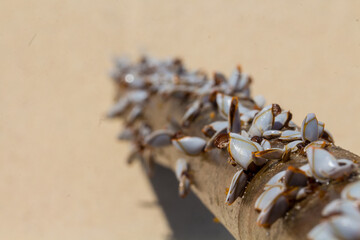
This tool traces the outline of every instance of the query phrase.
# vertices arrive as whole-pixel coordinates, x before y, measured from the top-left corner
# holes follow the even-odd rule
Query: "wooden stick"
[[[291,154],[289,161],[270,161],[261,168],[250,181],[242,198],[238,198],[231,206],[225,205],[226,189],[230,184],[232,178],[237,169],[228,163],[228,154],[226,150],[215,149],[195,157],[187,156],[172,146],[151,149],[155,155],[156,162],[175,171],[176,162],[179,157],[187,160],[190,166],[190,172],[193,183],[191,189],[203,203],[220,221],[236,239],[304,239],[310,230],[321,221],[321,212],[324,206],[332,200],[338,198],[341,191],[348,182],[359,178],[359,170],[348,178],[343,180],[320,185],[309,195],[303,200],[297,202],[287,213],[285,217],[279,219],[269,228],[260,227],[256,223],[259,214],[254,208],[255,201],[263,191],[264,186],[274,175],[290,166],[300,167],[308,162],[306,156],[299,154]],[[140,122],[149,124],[153,130],[166,128],[170,119],[180,122],[189,104],[196,99],[183,93],[179,96],[169,96],[165,97],[158,94],[152,94],[147,100]],[[220,118],[215,108],[208,108],[201,111],[200,115],[186,128],[181,128],[185,135],[204,137],[201,131],[203,126]],[[360,163],[360,157],[333,144],[327,149],[337,158],[344,158],[352,160],[356,163]],[[118,88],[119,96],[128,89],[119,83]],[[188,213],[191,214],[191,208]]]

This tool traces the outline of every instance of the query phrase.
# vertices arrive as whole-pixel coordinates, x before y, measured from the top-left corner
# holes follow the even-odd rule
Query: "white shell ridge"
[[[318,181],[323,182],[329,181],[331,179],[338,179],[344,176],[348,175],[354,170],[355,166],[352,161],[346,159],[342,159],[336,160],[334,156],[327,151],[321,148],[310,146],[307,150],[306,154],[308,159],[310,168],[313,175]]]
[[[311,170],[312,173],[315,178],[321,182],[325,182],[329,180],[329,174],[333,171],[338,167],[336,160],[330,153],[323,149],[310,146],[307,150],[307,156]]]
[[[172,139],[172,142],[174,146],[185,153],[189,155],[196,155],[200,154],[203,150],[206,144],[206,141],[201,138],[197,137],[194,137],[187,136],[179,138],[175,139]]]
[[[333,230],[334,235],[340,239],[348,239],[346,240],[360,239],[360,220],[355,218],[350,217],[346,215],[344,215],[340,216],[334,217],[329,220],[330,225]]]
[[[302,123],[301,130],[302,140],[305,141],[311,141],[309,142],[316,141],[318,138],[318,121],[314,113],[309,113],[305,118]]]
[[[268,207],[276,197],[284,191],[284,189],[283,187],[279,185],[275,185],[265,190],[257,199],[255,205],[255,209],[259,211],[261,211]]]
[[[341,194],[341,198],[353,201],[360,200],[360,181],[356,181],[356,182],[351,183],[346,186],[342,191]]]
[[[190,122],[194,120],[200,112],[201,110],[202,104],[200,100],[195,100],[197,101],[193,102],[185,113],[182,119],[182,123],[184,126],[188,126],[190,123]]]
[[[240,165],[246,170],[251,162],[252,162],[252,153],[254,152],[261,151],[264,149],[258,144],[259,143],[253,142],[247,138],[235,133],[229,133],[229,138],[228,151],[231,158]]]
[[[324,222],[315,226],[307,235],[308,239],[313,240],[338,240],[338,238],[334,235],[330,225],[328,222]]]
[[[262,146],[264,150],[267,150],[271,148],[271,144],[270,141],[269,141],[265,139],[263,139],[261,143],[261,147]]]
[[[264,188],[265,190],[272,187],[277,186],[283,187],[284,186],[282,182],[282,179],[285,175],[286,171],[282,171],[278,173],[271,178],[266,184]]]
[[[234,174],[234,175],[231,182],[228,193],[226,198],[225,203],[229,205],[233,203],[237,198],[237,197],[241,196],[245,189],[245,188],[247,181],[247,177],[243,170],[242,169],[238,171]]]
[[[149,146],[156,147],[163,147],[171,144],[171,138],[173,134],[172,132],[168,130],[161,129],[159,130],[153,131],[151,134],[147,135],[144,139],[144,143]]]
[[[276,130],[280,130],[285,126],[288,124],[292,117],[292,114],[288,111],[282,111],[280,114],[275,117],[274,124],[272,129]]]
[[[336,199],[326,205],[322,211],[322,216],[324,217],[328,217],[332,215],[337,215],[341,214],[342,215],[346,215],[350,217],[355,218],[360,220],[360,213],[359,209],[360,205],[360,202],[352,201],[341,199]]]
[[[227,118],[229,113],[230,106],[232,98],[232,96],[226,95],[221,93],[217,93],[216,97],[216,101],[220,115],[224,117],[225,118]]]
[[[279,138],[279,140],[287,141],[291,141],[300,140],[302,137],[300,132],[293,130],[285,130],[285,132],[284,130]]]
[[[176,167],[175,171],[177,179],[180,180],[180,179],[183,174],[183,173],[188,171],[188,164],[185,159],[181,158],[179,158],[176,163]]]
[[[274,122],[274,115],[272,109],[273,105],[269,105],[264,108],[257,114],[253,120],[252,124],[248,132],[250,136],[262,136],[263,132],[264,132],[273,128],[272,127]]]
[[[293,141],[284,146],[284,150],[290,149],[292,153],[293,152],[294,152],[298,150],[298,149],[297,145],[303,142],[300,140],[296,140],[294,141]]]
[[[133,90],[127,94],[127,98],[128,98],[130,102],[135,103],[142,103],[149,97],[149,93],[147,91],[143,90]]]
[[[266,103],[265,97],[262,95],[258,95],[253,98],[256,105],[258,107],[261,109],[265,106],[265,101]]]

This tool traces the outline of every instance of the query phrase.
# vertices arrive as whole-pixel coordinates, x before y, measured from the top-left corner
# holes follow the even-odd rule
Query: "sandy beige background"
[[[308,112],[315,112],[333,134],[337,144],[359,154],[360,116],[359,80],[360,76],[360,1],[354,1],[248,1],[113,1],[51,1],[39,0],[29,1],[1,0],[0,8],[0,239],[163,239],[172,234],[161,208],[156,204],[150,208],[138,207],[141,202],[156,203],[156,198],[146,178],[138,165],[128,168],[123,159],[128,150],[127,145],[116,142],[115,137],[119,129],[119,123],[102,119],[111,103],[113,92],[107,73],[111,66],[111,57],[125,53],[135,58],[144,52],[160,57],[176,55],[183,57],[189,67],[200,67],[209,72],[221,70],[227,73],[237,64],[241,62],[245,71],[251,73],[255,80],[253,87],[255,94],[262,93],[269,102],[275,102],[292,111],[296,120],[299,124]]]

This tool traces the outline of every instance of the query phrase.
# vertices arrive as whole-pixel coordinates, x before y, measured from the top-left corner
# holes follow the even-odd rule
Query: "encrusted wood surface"
[[[285,170],[289,165],[300,166],[308,162],[306,157],[296,153],[291,155],[291,159],[285,162],[279,161],[269,161],[251,180],[242,199],[238,198],[231,206],[225,204],[226,191],[237,168],[227,163],[228,155],[226,150],[215,149],[196,157],[187,156],[172,146],[155,149],[157,162],[174,170],[177,158],[185,158],[190,165],[193,182],[191,189],[207,207],[233,235],[237,239],[306,239],[306,235],[315,225],[321,221],[321,209],[333,199],[338,198],[342,189],[348,182],[359,178],[359,171],[349,178],[342,181],[319,185],[312,194],[295,204],[285,217],[278,220],[268,229],[257,226],[256,221],[259,214],[254,208],[255,201],[262,192],[265,184],[270,178],[280,171]],[[170,117],[180,120],[185,111],[186,107],[191,99],[186,100],[174,97],[166,98],[158,96],[151,96],[148,101],[146,109],[143,115],[143,119],[152,126],[153,130],[165,128]],[[200,129],[205,125],[215,120],[218,112],[212,119],[214,109],[206,109],[189,127],[184,129],[185,135],[204,137]],[[338,158],[347,158],[359,163],[360,157],[337,146],[332,146],[327,149]]]

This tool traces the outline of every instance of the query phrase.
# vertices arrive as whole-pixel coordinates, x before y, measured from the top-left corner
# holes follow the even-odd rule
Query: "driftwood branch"
[[[226,189],[229,185],[234,174],[238,168],[228,163],[228,154],[226,149],[213,149],[198,156],[194,157],[187,156],[171,145],[160,148],[152,148],[156,162],[175,171],[176,162],[178,158],[184,158],[189,162],[192,181],[191,189],[205,205],[233,235],[237,239],[305,239],[308,232],[322,220],[321,211],[326,204],[339,197],[341,191],[348,182],[359,178],[358,170],[348,177],[339,181],[333,181],[328,184],[320,184],[304,199],[295,203],[285,216],[279,219],[269,228],[259,227],[256,223],[259,214],[254,208],[255,201],[263,191],[263,187],[271,177],[290,166],[298,167],[308,162],[305,155],[298,153],[291,154],[288,161],[268,161],[252,178],[248,184],[244,195],[229,206],[224,203],[226,195]],[[164,96],[157,94],[152,94],[146,101],[145,107],[139,121],[148,123],[153,130],[166,128],[170,120],[180,122],[189,104],[196,100],[192,95],[170,96]],[[202,110],[200,115],[187,127],[182,129],[183,134],[205,138],[201,130],[203,126],[219,118],[217,110],[211,107]],[[334,145],[327,148],[336,158],[346,158],[358,163],[360,162],[359,156]],[[118,97],[127,89],[117,81]],[[131,121],[127,125],[134,125]]]

